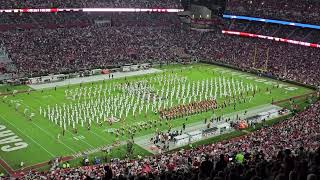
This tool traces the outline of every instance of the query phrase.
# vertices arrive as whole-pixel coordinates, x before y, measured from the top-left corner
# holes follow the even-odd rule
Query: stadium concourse
[[[201,32],[193,31],[182,25],[176,14],[148,13],[120,13],[90,14],[82,12],[77,13],[33,14],[1,14],[0,23],[0,36],[1,44],[17,69],[10,69],[0,63],[0,74],[9,74],[13,77],[46,75],[53,73],[63,73],[76,72],[87,69],[117,67],[125,64],[150,63],[167,63],[180,61],[181,54],[187,54],[195,59],[230,65],[245,70],[262,71],[276,78],[280,78],[318,87],[320,86],[320,48],[313,48],[272,41],[219,34],[212,32]],[[111,159],[110,163],[72,168],[61,168],[61,164],[57,163],[53,169],[43,172],[36,171],[22,172],[16,175],[23,179],[162,179],[166,180],[183,179],[206,180],[210,179],[221,180],[269,180],[273,179],[282,180],[320,180],[320,102],[315,102],[290,118],[273,126],[262,128],[256,131],[237,138],[195,147],[191,149],[164,153],[159,155],[129,160]],[[297,1],[273,0],[267,1],[261,0],[251,1],[229,0],[227,6],[227,13],[297,21],[308,23],[319,23],[319,1]],[[112,7],[181,8],[179,1],[172,0],[154,1],[129,0],[121,1],[86,0],[74,1],[70,0],[53,2],[48,0],[20,1],[9,0],[0,2],[0,8],[47,7]],[[316,43],[320,42],[320,35],[319,30],[298,28],[287,26],[267,24],[260,22],[254,22],[231,20],[226,20],[224,29],[228,30],[241,31]],[[107,25],[96,25],[97,20],[108,20]]]

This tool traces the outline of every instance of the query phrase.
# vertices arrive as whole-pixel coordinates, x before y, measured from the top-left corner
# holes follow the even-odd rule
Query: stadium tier
[[[4,43],[8,52],[17,65],[19,73],[44,75],[49,73],[60,72],[74,72],[79,70],[110,67],[114,66],[118,66],[122,64],[148,62],[160,62],[173,61],[176,56],[171,47],[182,48],[192,45],[197,39],[183,43],[184,38],[190,37],[200,37],[200,35],[193,32],[181,31],[178,29],[167,27],[149,27],[89,27],[83,28],[40,30],[36,30],[24,32],[5,32],[3,35],[4,39]]]
[[[106,12],[98,13],[90,13],[76,12],[72,13],[68,12],[60,12],[56,14],[46,13],[26,13],[16,14],[14,13],[2,14],[2,18],[0,20],[0,31],[4,31],[22,29],[38,29],[42,28],[47,29],[68,28],[75,27],[86,27],[90,25],[94,25],[96,21],[97,22],[103,22],[103,25],[122,26],[168,26],[180,24],[180,20],[175,14],[157,13],[104,13]]]
[[[237,37],[222,36],[214,33],[201,33],[185,30],[180,30],[179,20],[170,19],[171,15],[163,16],[159,20],[159,15],[150,16],[144,19],[138,15],[131,20],[129,19],[124,20],[120,18],[116,18],[112,21],[115,27],[102,27],[88,26],[90,21],[84,21],[85,28],[78,27],[72,28],[46,29],[17,32],[7,31],[2,33],[3,41],[9,55],[16,64],[19,73],[38,75],[42,75],[55,72],[74,72],[79,70],[110,67],[128,63],[147,62],[164,62],[171,61],[179,56],[172,48],[181,49],[194,55],[203,58],[235,65],[241,68],[247,68],[255,64],[252,68],[259,69],[266,69],[272,74],[289,79],[301,82],[315,85],[319,85],[319,62],[316,60],[319,55],[319,50],[265,40],[252,39]],[[244,23],[231,22],[228,29],[235,30],[240,30],[248,32],[260,32],[264,35],[273,34],[277,37],[281,37],[296,40],[309,40],[309,42],[318,42],[317,30],[299,29],[291,27],[281,27],[276,25],[264,24],[266,28],[259,29],[258,25],[250,24],[240,25]],[[238,54],[239,48],[245,50]],[[140,27],[131,27],[136,24],[140,25]],[[190,39],[190,41],[183,41],[186,39]],[[79,22],[76,26],[82,25]]]
[[[18,1],[10,0],[8,1],[4,1],[0,3],[0,7],[4,9],[28,8],[81,8],[85,7],[92,8],[99,8],[103,7],[116,8],[181,8],[181,3],[177,0],[165,0],[157,1],[153,0],[149,1],[137,0],[113,1],[99,0],[82,0],[76,1],[76,0],[54,1],[43,0],[27,1]]]
[[[303,28],[299,27],[291,26],[283,26],[283,25],[267,23],[263,22],[259,22],[240,20],[228,20],[230,21],[225,21],[225,25],[224,29],[226,30],[233,31],[237,31],[263,35],[276,37],[290,39],[294,40],[307,42],[319,44],[320,42],[320,36],[319,38],[320,31],[316,29]]]
[[[0,179],[94,179],[219,180],[320,180],[320,60],[320,41],[319,30],[235,19],[193,19],[185,14],[158,12],[59,12],[55,13],[0,13]],[[313,22],[317,19],[319,2],[304,3],[294,0],[295,4],[284,1],[247,1],[229,0],[228,11],[246,15],[256,15]],[[11,1],[0,2],[1,8],[99,7],[154,8],[180,8],[180,2],[174,0],[154,1],[108,1],[101,0],[52,2],[47,0],[25,1]],[[306,19],[301,17],[312,11],[314,15]]]
[[[319,15],[319,5],[320,7],[319,1],[309,0],[304,1],[298,0],[289,1],[285,0],[267,0],[269,1],[263,0],[231,0],[227,2],[227,12],[231,14],[239,15],[243,15],[257,17],[261,17],[265,18],[286,20],[291,21],[308,23],[315,24],[319,24],[317,18]]]
[[[268,23],[283,25],[294,26],[302,28],[320,29],[320,26],[318,25],[308,24],[304,23],[300,23],[292,21],[286,21],[282,20],[270,19],[254,17],[247,16],[231,15],[225,14],[224,13],[223,18],[230,19],[244,20],[251,21],[261,22]]]

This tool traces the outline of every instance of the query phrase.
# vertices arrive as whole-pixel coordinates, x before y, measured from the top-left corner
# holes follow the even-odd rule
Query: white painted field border
[[[13,170],[15,170],[10,166],[11,165],[7,163],[4,159],[4,157],[3,159],[0,155],[0,157],[2,160],[2,161],[6,163],[6,166],[7,164],[9,168]],[[9,174],[11,173],[9,172],[8,171],[4,166],[0,164],[1,167]]]

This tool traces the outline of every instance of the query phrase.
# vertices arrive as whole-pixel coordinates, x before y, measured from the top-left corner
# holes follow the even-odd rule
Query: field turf
[[[7,87],[1,87],[0,106],[0,158],[8,164],[12,169],[17,170],[21,161],[27,166],[43,162],[59,156],[72,156],[82,152],[92,150],[104,146],[113,144],[117,138],[114,134],[107,132],[111,128],[115,129],[126,128],[130,127],[142,122],[153,120],[160,121],[159,116],[152,112],[148,112],[146,117],[144,113],[135,117],[131,115],[123,121],[110,125],[106,123],[101,126],[94,122],[90,130],[84,127],[78,126],[78,133],[76,134],[68,127],[65,135],[60,137],[58,141],[57,135],[62,133],[62,128],[48,120],[39,113],[39,107],[52,106],[73,103],[72,100],[65,98],[65,90],[76,89],[81,85],[58,87],[57,90],[53,89],[49,89],[33,91],[29,93],[18,93],[13,97],[11,87],[8,95],[4,96],[3,94],[7,93]],[[191,82],[195,81],[221,77],[228,79],[232,79],[257,86],[259,90],[250,102],[243,103],[237,105],[236,111],[271,103],[272,101],[277,101],[307,94],[313,90],[302,87],[270,79],[259,77],[255,75],[242,72],[217,66],[204,64],[195,64],[191,65],[174,65],[159,67],[163,72],[154,74],[117,79],[85,84],[81,86],[98,86],[108,84],[139,81],[153,77],[171,74],[176,74],[180,77],[186,78]],[[145,135],[154,133],[156,129],[164,131],[171,127],[182,127],[183,123],[189,124],[200,121],[212,117],[214,112],[210,111],[188,117],[188,121],[186,123],[185,118],[175,119],[161,125],[157,122],[156,127],[145,128],[136,133],[135,137],[139,137]],[[234,112],[233,105],[223,109],[219,109],[215,111],[215,115],[221,115]],[[26,117],[23,112],[26,108],[35,114],[31,121]],[[125,143],[129,136],[126,132],[118,138],[120,142]],[[22,141],[27,147],[19,149],[13,150],[13,147],[20,146]],[[218,96],[217,100],[218,104],[222,102],[227,98]],[[21,103],[17,112],[15,108],[15,103]],[[17,90],[26,90],[30,88],[21,86]],[[161,89],[161,85],[156,85],[155,88]],[[147,153],[141,150],[142,155]],[[266,91],[267,88],[272,91]],[[140,154],[139,151],[134,153]],[[112,93],[110,96],[116,95]]]

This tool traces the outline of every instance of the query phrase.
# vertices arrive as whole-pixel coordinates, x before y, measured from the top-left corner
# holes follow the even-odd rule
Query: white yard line
[[[98,134],[93,131],[90,131],[90,133],[92,133],[98,137],[103,140],[105,140],[106,137],[104,137]]]
[[[49,154],[51,155],[49,156],[56,157],[56,155],[55,155],[50,152],[40,144],[32,138],[26,134],[22,133],[24,132],[22,131],[17,127],[13,125],[13,124],[0,114],[0,117],[6,121],[7,123],[16,128],[16,130],[17,130],[22,134],[31,140],[36,144],[39,146]]]
[[[93,146],[85,141],[84,141],[81,139],[79,140],[83,142],[92,148],[94,148],[94,146]],[[29,107],[35,112],[36,112],[38,111],[34,109],[34,108],[23,103],[21,104],[23,104],[28,107]],[[35,99],[32,100],[36,101],[41,104],[41,102],[35,98]],[[67,130],[68,132],[73,133],[71,131]]]
[[[96,148],[95,147],[85,141],[81,139],[79,140],[83,142],[92,148]],[[68,131],[71,133],[73,133],[71,131],[67,130]]]
[[[32,121],[30,122],[43,132],[49,136],[53,139],[55,139],[54,135],[49,134],[47,131],[42,128]],[[58,142],[60,142],[64,145],[69,149],[74,152],[77,152],[71,148],[61,141]],[[27,105],[25,104],[24,104],[25,106]]]
[[[53,136],[39,126],[33,122],[31,123],[40,129],[40,130],[49,136],[51,137]],[[76,153],[76,151],[61,141],[58,141],[65,146],[74,153]],[[54,135],[53,138],[54,139],[55,139]]]
[[[105,140],[105,137],[99,135],[92,131],[88,131],[93,134],[99,138],[103,140]],[[92,148],[97,148],[93,146],[85,141],[81,139],[79,140],[83,142]],[[39,100],[35,98],[34,101],[35,101],[40,104],[42,104]],[[36,112],[37,112],[34,108],[30,107],[32,109]],[[73,133],[71,131],[67,130],[67,131]],[[28,106],[26,104],[23,105]]]

